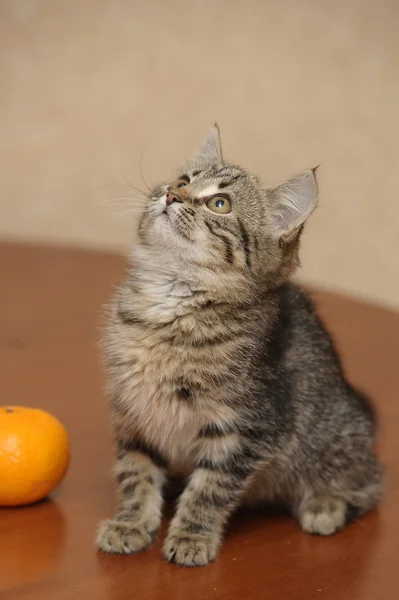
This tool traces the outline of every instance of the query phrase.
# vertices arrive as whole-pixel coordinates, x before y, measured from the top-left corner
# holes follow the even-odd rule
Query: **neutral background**
[[[398,187],[399,143],[399,3],[395,0],[184,0],[0,0],[0,238],[51,242],[126,250],[134,237],[137,200],[110,200],[135,195],[127,182],[144,189],[143,177],[150,183],[168,175],[196,148],[215,118],[221,126],[228,157],[250,168],[271,185],[299,170],[320,163],[320,207],[310,221],[302,249],[304,280],[372,298],[399,307],[399,210]],[[131,214],[122,213],[133,204]]]

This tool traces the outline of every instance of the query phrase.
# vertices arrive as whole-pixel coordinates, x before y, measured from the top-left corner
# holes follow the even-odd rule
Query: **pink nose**
[[[169,206],[174,202],[178,202],[180,203],[184,202],[182,200],[176,192],[169,191],[167,194],[166,199],[166,205]]]

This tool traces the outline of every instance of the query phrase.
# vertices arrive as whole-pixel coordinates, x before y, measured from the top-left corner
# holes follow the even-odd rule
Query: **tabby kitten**
[[[199,154],[187,164],[174,181],[157,187],[149,196],[139,224],[137,244],[132,251],[132,265],[125,283],[121,286],[112,305],[104,340],[114,430],[117,448],[115,472],[118,484],[117,514],[99,526],[97,548],[110,553],[136,553],[148,547],[160,526],[163,487],[169,474],[180,474],[188,479],[164,545],[165,559],[183,566],[203,566],[216,557],[228,517],[239,504],[277,501],[287,505],[305,532],[329,536],[376,505],[381,495],[381,468],[372,450],[376,427],[373,411],[367,399],[347,383],[331,340],[305,291],[288,281],[298,263],[299,238],[305,222],[316,206],[317,190],[314,170],[305,171],[272,189],[265,189],[256,177],[222,159],[218,127],[212,128]]]

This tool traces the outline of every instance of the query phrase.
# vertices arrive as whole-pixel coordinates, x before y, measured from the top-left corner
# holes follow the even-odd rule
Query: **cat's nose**
[[[177,202],[182,203],[183,201],[176,191],[169,191],[166,196],[166,205],[169,206],[174,202]]]

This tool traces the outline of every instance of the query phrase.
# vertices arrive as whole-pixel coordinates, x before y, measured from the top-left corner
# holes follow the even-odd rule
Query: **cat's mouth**
[[[166,207],[162,213],[161,212],[161,217],[164,222],[168,221],[171,225],[172,223],[171,215]]]
[[[164,208],[164,209],[161,214],[161,215],[166,216],[169,220],[172,212],[176,212],[175,209],[172,209],[171,205],[166,205]]]
[[[164,225],[166,230],[170,230],[175,231],[175,224],[176,216],[175,214],[171,214],[169,207],[165,207],[160,214],[159,212],[157,218],[158,219],[159,219],[160,224]]]
[[[177,239],[183,239],[192,243],[193,215],[188,215],[178,207],[166,206],[158,216],[160,225],[166,235],[172,234],[173,239],[177,241]]]

